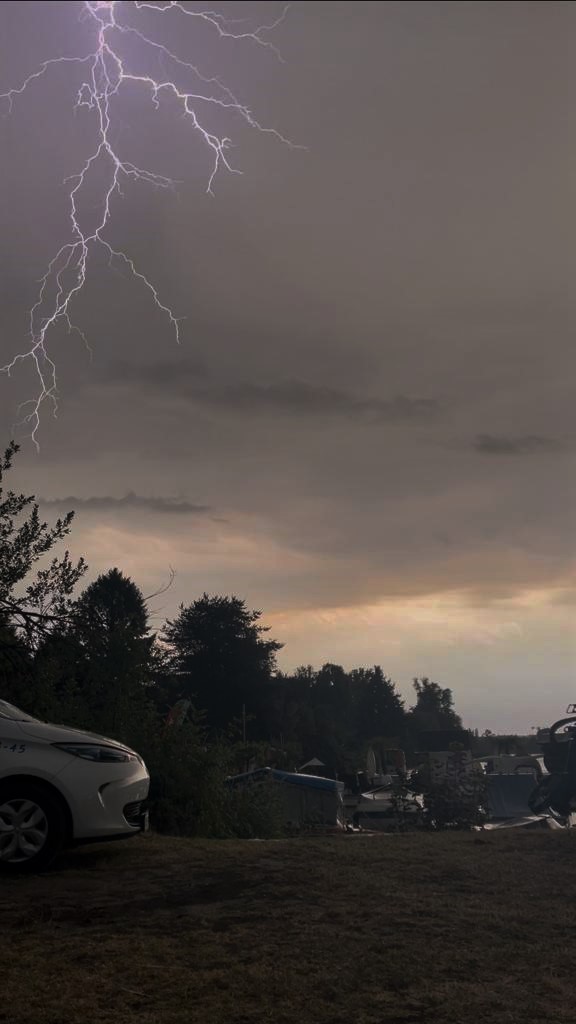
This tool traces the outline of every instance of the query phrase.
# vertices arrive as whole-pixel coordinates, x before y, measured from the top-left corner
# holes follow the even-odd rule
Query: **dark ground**
[[[2,943],[0,975],[0,1021],[12,1024],[174,1024],[187,1021],[208,1024],[421,1024],[428,1022],[537,1024],[574,1021],[576,837],[570,833],[512,831],[507,833],[365,836],[271,842],[208,842],[150,836],[127,843],[83,849],[68,856],[45,876],[0,879]]]

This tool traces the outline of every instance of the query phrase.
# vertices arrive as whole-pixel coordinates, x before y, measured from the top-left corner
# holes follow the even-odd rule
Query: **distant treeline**
[[[35,498],[4,489],[4,481],[18,449],[11,444],[0,463],[0,696],[47,720],[63,722],[116,738],[141,750],[152,768],[158,821],[166,814],[170,828],[186,831],[224,831],[226,800],[218,786],[226,773],[244,769],[248,764],[265,762],[292,769],[313,756],[322,760],[330,773],[345,774],[364,767],[369,746],[377,752],[395,744],[414,751],[420,732],[460,728],[451,691],[426,678],[414,679],[414,704],[407,708],[393,682],[379,666],[348,671],[330,662],[318,670],[306,665],[287,675],[277,670],[276,657],[282,646],[261,623],[261,615],[236,596],[199,596],[156,631],[151,630],[147,600],[135,582],[113,567],[75,596],[87,564],[51,554],[70,532],[73,512],[50,527],[41,521]],[[219,806],[219,826],[210,821]]]
[[[166,731],[181,728],[182,720],[194,721],[209,742],[227,743],[248,749],[267,746],[269,759],[290,768],[315,755],[333,772],[350,772],[364,765],[367,747],[414,746],[419,732],[460,727],[450,691],[425,678],[414,680],[415,702],[408,710],[391,679],[378,666],[347,671],[330,662],[318,670],[308,666],[287,675],[277,670],[275,656],[281,645],[268,637],[258,612],[248,610],[241,598],[201,595],[155,633],[151,633],[146,602],[136,583],[114,568],[91,583],[65,613],[31,638],[5,618],[0,637],[0,676],[3,696],[42,718],[74,724],[136,744],[143,741],[142,732],[152,727]]]

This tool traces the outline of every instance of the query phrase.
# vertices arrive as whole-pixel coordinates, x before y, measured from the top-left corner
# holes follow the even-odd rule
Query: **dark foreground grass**
[[[429,1022],[541,1024],[574,1021],[576,835],[514,832],[504,834],[365,836],[274,842],[204,842],[153,837],[75,852],[50,873],[41,877],[0,879],[1,913],[0,1021],[14,1024],[179,1024],[190,1021],[205,1024],[422,1024]]]

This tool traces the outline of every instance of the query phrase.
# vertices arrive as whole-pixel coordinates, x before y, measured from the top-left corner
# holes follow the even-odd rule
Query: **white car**
[[[0,870],[38,870],[47,866],[62,848],[69,845],[127,837],[145,831],[148,826],[148,815],[142,806],[148,795],[150,778],[140,755],[116,741],[74,729],[40,721],[0,699]]]

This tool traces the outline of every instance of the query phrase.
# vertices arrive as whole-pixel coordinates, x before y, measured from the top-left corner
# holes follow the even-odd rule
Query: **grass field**
[[[173,1024],[190,1021],[206,1024],[424,1024],[430,1022],[541,1024],[574,1021],[576,835],[564,833],[512,833],[366,836],[272,842],[206,842],[150,836],[127,843],[79,850],[42,877],[0,879],[2,935],[0,1021],[12,1024]]]

